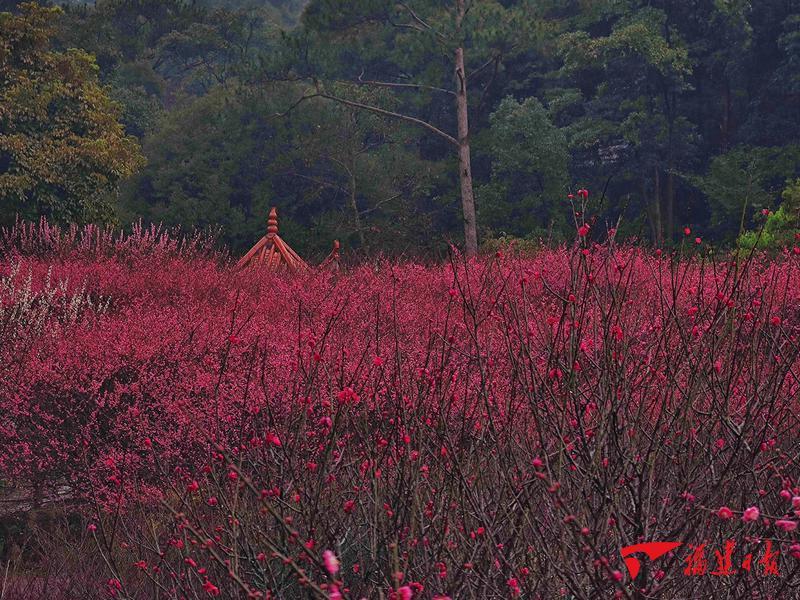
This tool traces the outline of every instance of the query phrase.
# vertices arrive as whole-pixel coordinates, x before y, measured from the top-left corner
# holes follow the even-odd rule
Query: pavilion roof
[[[293,250],[289,244],[278,235],[277,209],[273,206],[270,211],[267,223],[267,233],[238,261],[236,268],[243,268],[249,266],[262,266],[271,271],[287,270],[293,272],[309,269],[306,262]]]

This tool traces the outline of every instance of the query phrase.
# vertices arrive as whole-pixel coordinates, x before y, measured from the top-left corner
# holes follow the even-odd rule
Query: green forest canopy
[[[301,252],[322,252],[336,236],[352,249],[398,253],[416,247],[431,251],[463,236],[457,152],[454,52],[463,51],[469,112],[469,143],[480,240],[508,237],[559,240],[573,235],[566,195],[579,186],[590,189],[596,230],[620,222],[620,234],[663,244],[678,240],[686,224],[720,243],[732,243],[763,222],[762,209],[783,209],[770,225],[771,239],[787,242],[784,232],[798,228],[798,203],[790,203],[800,171],[800,7],[782,0],[716,2],[712,0],[600,0],[592,3],[557,0],[414,0],[404,4],[382,0],[202,0],[110,0],[59,2],[60,12],[35,13],[34,6],[0,0],[0,8],[28,21],[30,43],[20,44],[9,27],[0,26],[0,167],[1,223],[44,215],[58,221],[112,221],[124,226],[140,219],[190,227],[222,227],[222,240],[241,251],[261,234],[269,205],[281,208],[281,229]],[[29,116],[25,103],[45,90],[51,102]],[[460,1],[467,9],[462,23],[456,18]]]

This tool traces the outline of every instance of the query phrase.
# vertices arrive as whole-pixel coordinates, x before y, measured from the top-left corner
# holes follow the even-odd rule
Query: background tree
[[[267,3],[244,0],[103,0],[62,2],[64,13],[52,21],[51,51],[67,56],[75,47],[97,57],[96,79],[121,110],[118,116],[126,134],[138,138],[149,163],[140,176],[119,179],[124,199],[123,223],[145,219],[189,226],[222,226],[220,241],[240,250],[261,233],[267,204],[280,206],[282,227],[301,253],[325,252],[332,236],[366,252],[433,252],[465,234],[463,159],[467,147],[476,216],[475,237],[489,242],[493,236],[558,239],[573,234],[563,199],[572,186],[592,189],[591,213],[600,223],[621,221],[617,237],[636,236],[662,246],[676,242],[687,223],[708,239],[732,245],[743,231],[760,224],[760,205],[779,211],[785,181],[800,176],[795,147],[800,139],[798,76],[800,60],[800,8],[786,0],[733,1],[625,0],[574,3],[555,0],[409,0],[273,0]],[[457,48],[463,49],[466,103],[458,103]],[[459,108],[466,104],[468,134],[459,136]],[[22,16],[19,1],[1,4]],[[31,206],[27,218],[50,213]],[[13,60],[26,60],[22,45]],[[113,194],[101,199],[113,206]]]
[[[430,249],[430,231],[424,225],[419,205],[427,200],[428,185],[437,165],[421,164],[415,157],[413,136],[395,123],[387,123],[369,113],[315,99],[296,109],[289,120],[276,114],[301,91],[297,86],[275,85],[248,87],[221,86],[167,114],[156,132],[145,137],[144,149],[150,159],[148,165],[126,186],[122,201],[128,220],[141,215],[148,221],[202,228],[222,226],[226,241],[237,251],[246,249],[263,230],[270,205],[281,206],[280,227],[294,245],[312,254],[328,253],[332,238],[343,239],[352,250],[366,244],[374,251],[399,252],[421,241],[423,249]]]
[[[438,164],[419,160],[414,129],[401,121],[383,119],[374,113],[344,104],[315,99],[301,108],[310,129],[295,136],[296,153],[285,169],[310,187],[308,192],[325,199],[329,209],[320,213],[320,218],[330,223],[328,236],[340,239],[350,247],[374,251],[396,250],[420,243],[412,233],[422,229],[418,202],[429,187],[432,173],[441,170]],[[361,88],[348,92],[361,103],[381,103],[385,106],[392,101],[385,90]]]
[[[528,98],[521,103],[508,96],[490,117],[491,127],[486,136],[486,152],[491,162],[491,181],[478,189],[482,200],[480,215],[482,221],[495,233],[520,237],[551,234],[556,223],[562,227],[555,227],[557,233],[566,228],[564,204],[558,200],[568,186],[569,170],[569,152],[565,133],[553,124],[544,106],[536,98]]]
[[[746,231],[738,237],[737,243],[741,248],[748,249],[755,247],[763,249],[781,249],[791,247],[794,253],[800,239],[800,179],[786,181],[786,186],[781,195],[783,203],[776,211],[768,213],[763,224],[763,229]]]
[[[81,50],[55,51],[52,47],[55,17],[60,13],[57,8],[42,8],[34,4],[22,4],[20,14],[0,13],[0,207],[0,218],[7,224],[19,215],[30,220],[45,216],[55,221],[81,223],[114,220],[116,191],[120,181],[134,172],[143,162],[138,143],[133,137],[126,135],[119,121],[120,111],[98,81],[98,69],[93,57]]]
[[[315,65],[304,65],[314,77],[314,87],[303,98],[320,97],[383,116],[415,124],[457,152],[458,176],[466,253],[471,256],[477,252],[477,227],[472,165],[471,141],[475,132],[470,126],[469,98],[471,77],[493,66],[496,73],[505,48],[513,45],[513,22],[520,23],[527,3],[515,10],[506,8],[500,2],[459,0],[448,2],[396,2],[370,0],[344,3],[337,0],[316,0],[307,7],[304,17],[305,27],[322,36],[320,40],[328,47],[344,36],[359,36],[358,58],[332,65],[329,59]],[[390,110],[332,93],[317,77],[331,81],[340,78],[359,86],[379,87],[399,93],[410,92],[415,95],[405,106],[416,110]],[[449,123],[437,123],[438,119],[421,115],[420,106],[430,105],[433,95],[450,100]],[[391,68],[376,62],[372,43],[386,44],[386,60],[393,64]]]
[[[735,236],[741,235],[750,224],[752,217],[765,209],[771,210],[781,197],[787,179],[794,174],[800,159],[800,147],[795,146],[767,148],[739,146],[712,159],[707,174],[690,179],[708,196],[711,214],[710,225],[718,238],[724,239],[727,229]],[[738,228],[734,230],[730,225],[738,222]]]
[[[586,119],[573,126],[573,139],[591,154],[589,160],[595,160],[601,171],[611,175],[616,164],[623,161],[631,168],[618,183],[630,195],[634,195],[646,210],[652,238],[659,244],[672,237],[675,227],[676,178],[679,158],[691,156],[693,125],[680,112],[680,103],[688,88],[687,79],[692,70],[686,46],[671,21],[671,13],[642,2],[641,6],[619,5],[623,8],[616,14],[603,16],[604,21],[611,17],[611,31],[606,35],[594,36],[584,30],[563,35],[561,42],[567,70],[584,83],[582,106]]]

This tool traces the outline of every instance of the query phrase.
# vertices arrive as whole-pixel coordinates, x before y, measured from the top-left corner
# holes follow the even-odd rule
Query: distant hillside
[[[290,26],[297,23],[303,10],[310,0],[187,0],[187,2],[209,7],[223,7],[231,10],[259,8],[273,14],[275,19],[285,25]],[[98,0],[53,0],[49,4],[58,5],[95,5]],[[0,9],[6,4],[14,5],[19,2],[8,2],[4,0],[0,0]]]
[[[297,23],[303,10],[310,0],[197,0],[197,3],[203,5],[211,7],[222,7],[234,10],[241,9],[260,8],[274,13],[278,20],[288,25],[293,25]]]

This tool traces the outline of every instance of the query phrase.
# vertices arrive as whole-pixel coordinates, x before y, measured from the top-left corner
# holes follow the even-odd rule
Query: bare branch
[[[318,94],[311,94],[305,93],[297,100],[284,111],[283,112],[275,113],[274,116],[279,117],[284,117],[286,116],[301,104],[307,100],[318,96]]]
[[[409,14],[413,20],[426,30],[431,31],[436,34],[439,38],[444,39],[445,37],[441,32],[435,29],[418,15],[408,4],[404,2],[400,2],[399,5],[403,7]]]
[[[396,199],[402,196],[402,193],[398,193],[383,200],[377,202],[370,208],[360,211],[360,215],[365,215],[379,209],[383,205]]]
[[[407,115],[390,111],[373,106],[341,98],[322,92],[317,92],[312,94],[305,94],[293,103],[287,110],[280,113],[275,113],[274,116],[281,117],[287,116],[290,112],[306,101],[316,97],[323,98],[345,105],[365,110],[384,116],[394,118],[415,124],[428,130],[443,138],[452,144],[458,147],[458,142],[455,138],[431,124],[421,119]]]
[[[407,115],[379,108],[374,106],[352,101],[321,92],[317,92],[314,96],[325,98],[345,105],[369,111],[384,116],[398,119],[418,125],[436,134],[456,146],[458,146],[458,141],[452,136],[423,120]]]
[[[496,55],[494,62],[494,67],[492,75],[490,79],[484,87],[478,102],[477,107],[479,113],[487,97],[488,93],[494,82],[496,78],[498,71],[501,58],[501,55]]]
[[[363,80],[363,72],[356,81],[348,80],[338,80],[337,83],[356,85],[365,85],[379,87],[417,89],[421,89],[445,93],[451,95],[455,95],[453,91],[438,87],[421,84],[378,81],[374,80]]]
[[[475,77],[479,73],[489,66],[497,62],[501,58],[502,54],[493,54],[488,60],[475,70],[468,74],[468,79]]]
[[[399,5],[403,7],[411,16],[413,19],[423,27],[428,30],[433,29],[430,25],[416,14],[416,13],[408,4],[404,2],[400,2]]]
[[[424,32],[428,30],[422,27],[417,24],[411,23],[396,23],[390,19],[388,19],[389,24],[396,28],[403,29],[409,29],[420,32]]]

